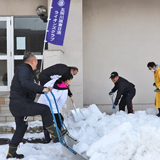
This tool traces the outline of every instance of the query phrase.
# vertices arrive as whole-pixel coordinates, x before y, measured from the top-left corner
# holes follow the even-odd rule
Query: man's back
[[[44,84],[50,80],[51,80],[50,76],[55,75],[62,75],[66,73],[70,73],[70,67],[66,66],[68,65],[62,64],[56,64],[54,65],[49,67],[43,70],[39,75],[40,84],[43,86]]]
[[[134,88],[134,84],[133,84],[125,79],[121,77],[120,76],[118,80],[115,84],[115,87],[123,94],[128,93],[130,90]]]

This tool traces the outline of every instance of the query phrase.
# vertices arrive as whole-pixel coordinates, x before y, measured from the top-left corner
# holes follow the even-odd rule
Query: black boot
[[[55,143],[59,142],[59,138],[58,137],[54,139],[53,140],[54,144]]]
[[[54,139],[56,143],[58,137],[56,129],[54,124],[48,127],[46,127],[46,128],[51,135],[53,140],[54,142]],[[60,136],[63,136],[66,132],[67,134],[67,129],[66,129],[62,131],[60,131]]]
[[[8,153],[6,158],[8,159],[9,158],[16,158],[20,159],[24,158],[24,155],[22,154],[18,154],[16,153],[17,147],[13,147],[9,146],[9,148]]]
[[[44,141],[45,143],[49,143],[51,140],[49,132],[45,129],[44,129],[43,133],[44,131],[44,139],[45,137]]]
[[[160,108],[158,108],[159,114],[158,112],[157,116],[160,117]]]

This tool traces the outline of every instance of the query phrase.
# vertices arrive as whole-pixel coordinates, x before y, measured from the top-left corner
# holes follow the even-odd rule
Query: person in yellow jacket
[[[155,89],[156,94],[155,103],[156,108],[158,108],[159,112],[157,115],[159,118],[160,116],[160,65],[158,65],[153,62],[149,62],[147,65],[148,69],[154,73],[154,75],[155,83],[153,85],[157,87],[156,91]]]

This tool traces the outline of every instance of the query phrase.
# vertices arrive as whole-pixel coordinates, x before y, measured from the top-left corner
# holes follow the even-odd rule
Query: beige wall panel
[[[51,44],[49,44],[49,50],[61,50],[64,52],[63,57],[63,63],[64,63],[69,66],[74,66],[78,67],[79,71],[78,73],[74,78],[71,85],[71,89],[73,93],[74,96],[73,97],[78,108],[79,107],[83,107],[83,59],[82,40],[82,0],[73,0],[72,2],[71,0],[70,8],[66,30],[64,42],[64,44],[63,46],[59,46]],[[68,102],[67,105],[68,107],[72,107],[70,104],[70,102]],[[50,5],[50,1],[48,1],[49,6]]]
[[[36,10],[39,5],[42,5],[46,7],[47,9],[47,0],[1,0],[0,3],[1,1],[0,10],[0,16],[28,16],[26,15],[31,16],[37,16]]]
[[[153,107],[155,93],[152,91],[155,89],[152,85],[154,81],[153,74],[147,68],[147,64],[150,60],[160,64],[160,1],[158,0],[110,0],[83,0],[83,27],[84,53],[83,57],[84,69],[84,104],[111,104],[111,100],[108,93],[114,85],[109,78],[111,71],[117,71],[122,76],[135,84],[137,91],[136,96],[132,102],[137,105],[142,104],[144,109],[144,105]]]
[[[49,67],[55,64],[59,63],[63,63],[63,52],[61,51],[52,51],[44,50],[43,54],[43,58],[44,62],[43,63],[43,67],[44,69]]]

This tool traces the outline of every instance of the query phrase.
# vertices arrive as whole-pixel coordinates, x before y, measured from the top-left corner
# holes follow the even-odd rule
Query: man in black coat
[[[51,87],[45,88],[41,86],[34,83],[34,79],[33,70],[36,70],[37,64],[38,62],[35,56],[31,53],[27,53],[26,55],[25,53],[23,60],[25,61],[21,65],[16,68],[14,76],[12,81],[10,95],[10,105],[9,103],[10,110],[12,114],[15,118],[16,128],[16,130],[9,145],[9,148],[8,153],[6,158],[17,158],[21,159],[25,156],[22,154],[17,154],[16,152],[17,148],[23,137],[27,129],[28,124],[27,123],[27,116],[31,116],[40,115],[42,116],[42,120],[44,125],[50,133],[53,139],[57,138],[57,135],[55,127],[53,123],[53,119],[52,115],[48,106],[34,102],[35,96],[36,98],[36,93],[40,93],[45,92],[47,93],[53,89]],[[65,134],[66,130],[61,133],[61,134]]]
[[[135,89],[135,85],[129,82],[125,79],[119,76],[117,72],[112,72],[110,77],[113,82],[115,85],[113,89],[109,92],[109,95],[112,95],[116,90],[117,92],[116,98],[114,103],[113,108],[117,108],[115,107],[119,104],[118,103],[120,99],[119,107],[119,110],[121,110],[125,111],[125,107],[127,104],[128,113],[133,113],[133,109],[132,100],[135,95],[136,91]]]
[[[57,64],[53,65],[43,70],[39,75],[40,84],[43,86],[44,86],[44,84],[51,80],[50,76],[57,75],[64,75],[66,73],[71,73],[72,75],[76,75],[78,72],[78,68],[74,67],[68,67],[67,65],[63,64]]]

